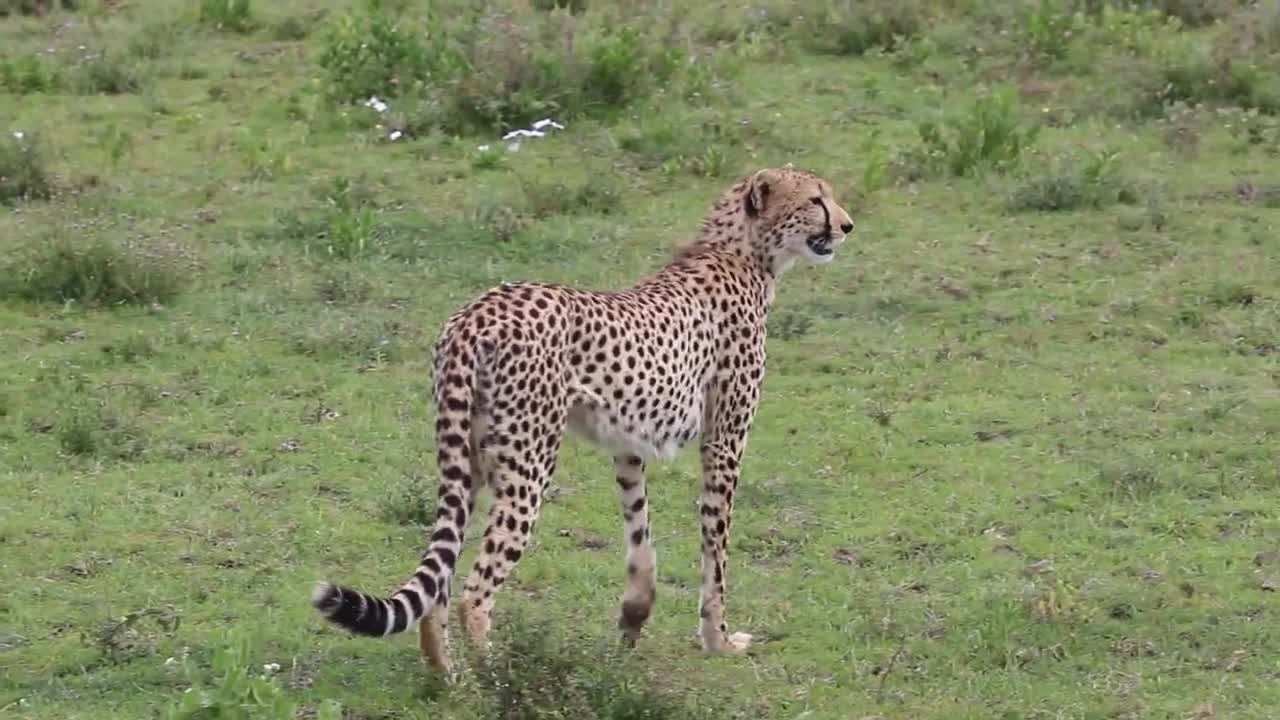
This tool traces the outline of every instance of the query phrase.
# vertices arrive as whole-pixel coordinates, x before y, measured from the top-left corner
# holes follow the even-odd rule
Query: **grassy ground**
[[[1273,12],[1211,2],[1169,3],[1180,25],[1159,14],[1072,15],[1053,3],[680,3],[626,10],[593,1],[581,16],[524,9],[508,16],[400,1],[379,11],[317,3],[84,2],[64,10],[0,3],[0,256],[0,712],[7,717],[678,718],[1265,718],[1280,708],[1280,468],[1280,172],[1280,23]],[[607,457],[571,438],[535,540],[500,600],[495,634],[501,671],[445,688],[421,668],[411,634],[384,641],[341,637],[306,604],[318,577],[374,590],[399,584],[419,553],[434,497],[429,348],[445,316],[499,280],[533,279],[618,288],[659,267],[723,189],[751,169],[787,161],[825,175],[860,226],[834,264],[787,275],[770,322],[770,368],[740,491],[730,563],[729,622],[766,638],[747,659],[704,659],[693,644],[699,573],[696,452],[653,470],[650,492],[660,578],[658,610],[637,653],[619,657],[613,643],[624,547]],[[501,132],[547,115],[568,127],[508,149]],[[384,113],[360,103],[372,93],[390,105]]]

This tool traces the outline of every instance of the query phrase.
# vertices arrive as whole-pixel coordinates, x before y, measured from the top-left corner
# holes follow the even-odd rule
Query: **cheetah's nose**
[[[850,222],[844,222],[840,227],[843,233],[848,234],[853,230],[853,224]]]

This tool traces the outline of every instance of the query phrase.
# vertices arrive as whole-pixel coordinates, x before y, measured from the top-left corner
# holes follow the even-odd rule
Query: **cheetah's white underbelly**
[[[633,421],[628,418],[617,417],[606,404],[594,398],[591,402],[577,403],[570,408],[568,414],[568,429],[592,444],[616,455],[636,455],[647,460],[672,460],[687,443],[701,435],[702,407],[687,408],[674,425],[657,427],[658,420]]]

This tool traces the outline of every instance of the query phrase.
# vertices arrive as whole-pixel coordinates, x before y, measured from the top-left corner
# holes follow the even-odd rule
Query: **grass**
[[[1280,406],[1279,30],[1273,7],[1183,0],[1160,12],[1071,13],[1067,3],[831,3],[823,17],[782,4],[578,2],[432,4],[433,15],[411,3],[0,2],[0,345],[0,715],[19,718],[697,718],[1269,718],[1280,703],[1280,482],[1274,452]],[[729,574],[729,622],[765,638],[749,659],[702,658],[694,645],[699,570],[696,451],[652,470],[650,502],[659,559],[658,608],[635,653],[620,653],[615,630],[624,544],[607,457],[569,438],[536,538],[498,601],[494,663],[448,687],[422,669],[413,639],[352,640],[323,623],[306,602],[322,576],[375,590],[399,583],[417,555],[435,498],[429,348],[445,317],[495,283],[519,278],[618,288],[659,267],[727,185],[757,167],[791,162],[831,179],[859,226],[831,266],[786,275],[770,323],[770,366],[738,496]],[[547,116],[566,126],[510,148],[500,135]],[[485,39],[492,26],[506,29],[510,48]]]

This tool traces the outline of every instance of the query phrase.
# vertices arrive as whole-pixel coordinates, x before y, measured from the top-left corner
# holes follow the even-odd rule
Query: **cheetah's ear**
[[[762,169],[753,174],[749,182],[748,191],[744,200],[744,208],[748,217],[756,217],[765,208],[770,190],[770,170]]]

